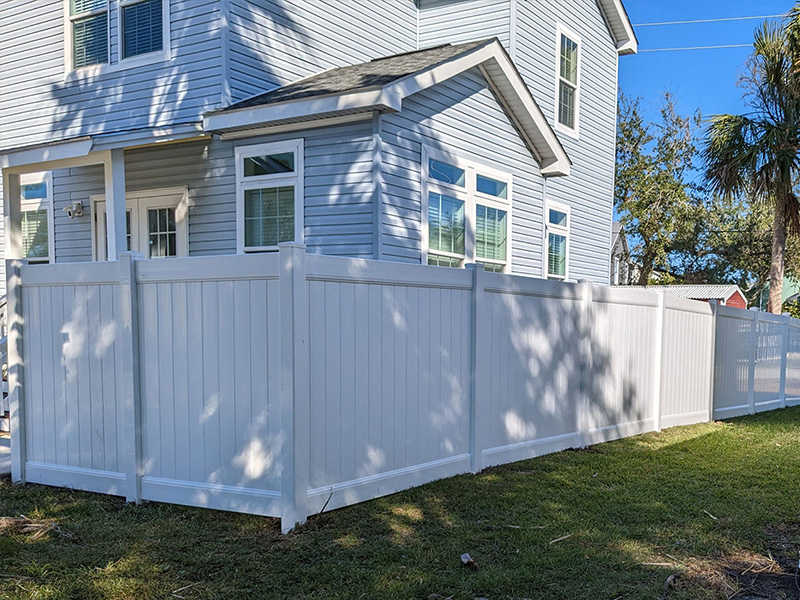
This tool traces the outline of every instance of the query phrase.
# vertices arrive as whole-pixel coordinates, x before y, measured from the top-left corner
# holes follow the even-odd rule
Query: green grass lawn
[[[0,598],[248,599],[255,598],[441,599],[562,598],[568,599],[799,598],[794,576],[800,542],[800,407],[724,422],[673,429],[601,445],[582,451],[569,451],[441,481],[399,494],[318,516],[289,536],[280,536],[278,520],[166,505],[128,506],[120,499],[31,485],[14,486],[7,477],[0,481],[0,516],[26,516],[59,527],[41,536],[19,532],[0,532]],[[465,568],[458,557],[468,552],[480,565],[476,571]]]

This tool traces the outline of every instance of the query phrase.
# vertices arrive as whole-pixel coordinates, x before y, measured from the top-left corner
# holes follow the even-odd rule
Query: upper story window
[[[239,147],[236,152],[237,194],[237,252],[275,251],[280,243],[292,241],[302,242],[304,221],[303,216],[303,140],[290,141]]]
[[[574,133],[578,132],[579,116],[580,76],[580,40],[576,35],[559,26],[558,31],[558,44],[557,65],[556,116],[557,128]]]
[[[551,203],[547,209],[547,217],[545,226],[547,255],[547,278],[563,280],[568,279],[568,252],[569,248],[570,212],[568,207]]]
[[[71,30],[72,64],[73,68],[79,68],[91,65],[109,63],[108,0],[70,0],[70,24]]]
[[[169,40],[169,0],[65,0],[68,6],[67,73],[93,66],[92,75],[103,71],[150,63],[168,58]]]
[[[510,201],[511,175],[436,152],[426,147],[425,152],[424,195],[427,199],[427,242],[424,248],[428,265],[460,268],[471,261],[482,264],[487,271],[502,272],[508,270],[510,263],[509,225],[511,205]]]
[[[21,212],[22,257],[33,263],[47,263],[52,261],[52,198],[51,179],[49,174],[40,174],[23,175],[20,182]]]
[[[122,32],[122,59],[153,52],[157,52],[163,50],[163,0],[129,0],[121,2]]]

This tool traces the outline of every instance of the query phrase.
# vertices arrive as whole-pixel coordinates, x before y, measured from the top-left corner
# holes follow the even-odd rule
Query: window
[[[52,227],[51,179],[48,174],[22,175],[20,188],[21,196],[21,216],[22,256],[32,263],[50,263],[52,252],[52,239],[50,234]]]
[[[163,50],[163,27],[164,17],[163,0],[130,0],[121,2],[121,21],[122,55],[123,59]]]
[[[568,278],[569,221],[569,208],[553,204],[547,208],[547,217],[545,230],[546,234],[547,256],[547,263],[546,270],[548,278],[564,280]]]
[[[236,150],[237,173],[237,252],[275,251],[280,243],[292,241],[303,242],[303,145],[302,140],[240,147]]]
[[[72,65],[74,69],[97,64],[108,63],[109,56],[108,0],[69,0],[70,9],[69,14],[71,33]]]
[[[510,267],[509,229],[511,175],[424,148],[424,195],[427,199],[426,225],[424,232],[425,261],[429,265],[460,268],[467,263],[476,262],[482,264],[487,271],[504,272]]]
[[[556,118],[557,128],[562,127],[575,133],[578,129],[579,116],[578,112],[579,102],[579,95],[580,43],[577,36],[559,27],[558,32],[557,87]]]

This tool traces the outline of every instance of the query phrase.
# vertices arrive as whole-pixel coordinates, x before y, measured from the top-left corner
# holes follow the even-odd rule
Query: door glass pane
[[[152,208],[148,210],[148,228],[149,254],[150,258],[171,257],[177,256],[175,217],[174,215],[175,209],[171,208]]]
[[[245,209],[244,221],[245,231],[244,243],[246,248],[275,247],[280,243],[295,240],[295,216],[294,212],[295,192],[294,186],[281,187],[246,190],[244,199]]]
[[[127,251],[131,251],[132,249],[131,215],[131,210],[126,210],[126,245]],[[104,238],[105,256],[108,260],[108,238],[107,234],[108,230],[107,225],[107,215],[105,211],[105,205],[99,205],[103,207],[100,213],[100,218],[103,224],[103,230],[107,233]]]
[[[42,258],[46,259],[49,255],[48,234],[48,217],[46,208],[39,210],[23,211],[21,217],[22,245],[23,257],[31,259]]]

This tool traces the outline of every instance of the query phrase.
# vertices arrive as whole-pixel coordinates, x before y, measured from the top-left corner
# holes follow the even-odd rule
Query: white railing
[[[9,337],[14,479],[122,495],[133,501],[155,500],[282,517],[284,531],[315,513],[384,495],[435,479],[550,452],[679,425],[772,409],[800,401],[800,321],[673,298],[647,292],[488,273],[480,269],[457,270],[304,254],[304,247],[287,243],[278,254],[146,261],[128,253],[120,262],[67,265],[9,265]]]

